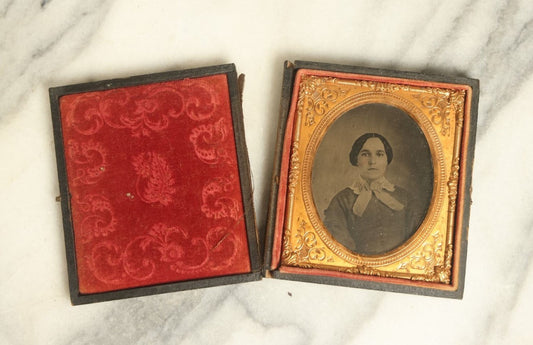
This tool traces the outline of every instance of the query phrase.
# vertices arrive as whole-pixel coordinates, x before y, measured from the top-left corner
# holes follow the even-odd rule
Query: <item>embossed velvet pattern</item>
[[[59,98],[72,214],[80,292],[85,294],[209,277],[249,272],[250,265],[234,136],[226,75],[213,76],[68,95]]]

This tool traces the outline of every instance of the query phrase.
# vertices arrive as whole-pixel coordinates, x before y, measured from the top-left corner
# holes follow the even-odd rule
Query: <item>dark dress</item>
[[[366,255],[373,255],[382,254],[396,248],[407,240],[415,231],[420,222],[420,216],[413,212],[413,206],[408,193],[403,189],[396,186],[394,192],[387,192],[404,205],[404,209],[397,211],[393,210],[377,199],[374,193],[361,217],[354,214],[353,207],[358,196],[350,187],[341,191],[333,198],[325,212],[324,224],[335,239],[349,249],[359,254]]]

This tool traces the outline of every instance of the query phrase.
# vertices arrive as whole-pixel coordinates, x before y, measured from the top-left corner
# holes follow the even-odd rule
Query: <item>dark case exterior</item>
[[[285,61],[283,73],[280,108],[272,178],[266,228],[263,272],[264,276],[280,279],[376,290],[460,299],[463,297],[467,248],[467,237],[469,229],[469,222],[471,199],[472,177],[479,94],[479,80],[463,77],[455,77],[408,72],[334,64],[322,63],[297,60],[293,62]],[[291,102],[296,74],[299,69],[307,69],[356,74],[417,80],[467,85],[472,88],[472,94],[470,118],[469,139],[467,150],[465,180],[464,209],[462,214],[461,243],[459,269],[459,283],[456,291],[445,291],[437,289],[396,284],[310,274],[299,274],[280,272],[279,267],[271,267],[273,242],[276,223],[276,211],[278,197],[283,145]]]
[[[258,242],[253,204],[253,191],[251,186],[250,169],[244,131],[241,94],[242,90],[243,74],[238,79],[234,63],[200,68],[136,76],[120,79],[115,79],[49,88],[51,107],[60,192],[60,196],[65,242],[70,295],[72,304],[76,305],[179,291],[260,280],[262,266]],[[100,293],[80,294],[74,242],[74,233],[71,215],[71,196],[68,185],[59,101],[61,96],[92,91],[100,91],[123,87],[127,87],[183,79],[210,76],[224,73],[227,77],[237,155],[238,167],[241,186],[251,271],[248,273],[153,285]]]

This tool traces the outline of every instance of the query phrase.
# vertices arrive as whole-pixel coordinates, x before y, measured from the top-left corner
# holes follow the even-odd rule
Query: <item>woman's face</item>
[[[383,144],[379,138],[369,138],[363,146],[358,155],[357,161],[361,177],[370,182],[380,178],[384,175],[388,164],[386,152]]]

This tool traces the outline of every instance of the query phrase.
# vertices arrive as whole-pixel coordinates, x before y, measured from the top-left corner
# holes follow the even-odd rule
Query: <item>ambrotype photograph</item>
[[[312,171],[312,187],[313,199],[322,221],[335,240],[350,250],[362,255],[378,255],[383,254],[403,244],[415,233],[427,212],[433,191],[433,169],[429,145],[419,126],[406,112],[396,107],[381,103],[371,103],[354,108],[341,115],[328,129],[319,146],[315,156]]]

